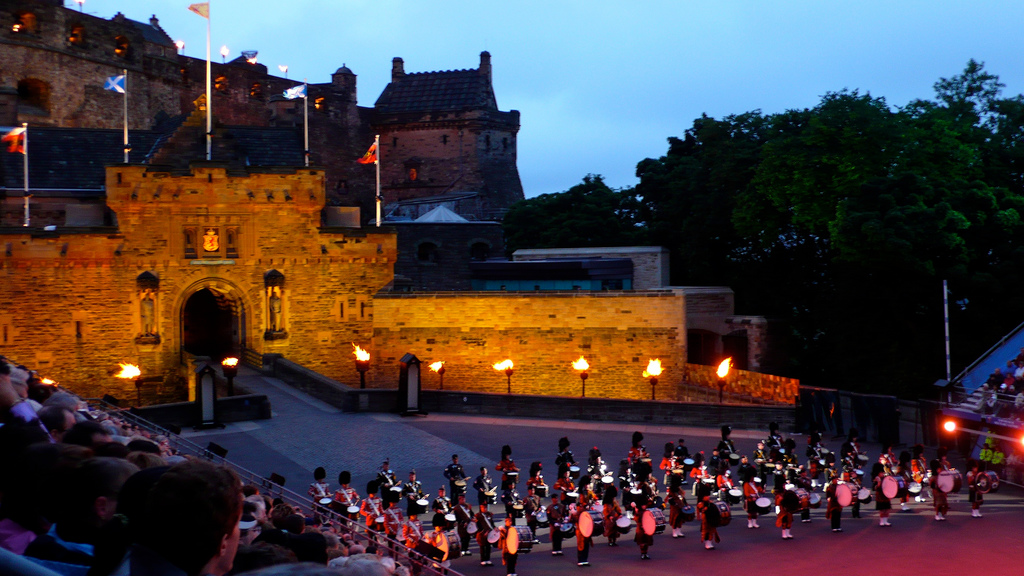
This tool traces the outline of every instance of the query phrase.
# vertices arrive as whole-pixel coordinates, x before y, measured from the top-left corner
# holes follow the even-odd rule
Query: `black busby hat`
[[[443,526],[447,526],[447,523],[445,519],[444,515],[438,512],[433,515],[431,522],[433,527]]]
[[[671,457],[674,452],[675,446],[672,442],[667,442],[664,447],[664,457]]]
[[[852,441],[856,438],[859,438],[859,431],[855,428],[850,428],[848,432],[848,436],[847,437],[848,441]]]
[[[559,450],[563,451],[569,447],[570,446],[570,442],[568,438],[567,437],[563,437],[559,439],[558,444]]]
[[[378,489],[378,482],[372,479],[367,485],[366,490],[368,495],[372,495],[377,493]]]
[[[633,447],[637,447],[644,438],[643,434],[639,431],[635,431],[632,435],[632,443]]]
[[[313,475],[315,480],[321,480],[326,478],[326,470],[322,467],[318,467],[314,470]]]
[[[346,470],[339,473],[338,480],[340,484],[349,484],[351,481],[351,472]]]
[[[512,454],[512,450],[510,446],[506,444],[502,446],[501,451],[501,455],[503,459],[505,456],[509,456]]]
[[[780,429],[778,423],[774,422],[770,422],[769,427],[769,431],[772,432],[776,432]]]
[[[912,449],[914,458],[918,457],[922,455],[925,449],[923,445],[919,443],[919,444],[914,445]]]
[[[730,426],[728,425],[722,425],[721,428],[721,435],[723,439],[727,439],[729,435],[730,435],[732,430]]]
[[[538,461],[535,461],[531,463],[529,470],[531,478],[532,477],[536,476],[538,472],[542,471],[542,463]]]
[[[613,485],[607,488],[604,493],[602,499],[602,504],[608,505],[615,501],[617,494],[617,488]]]

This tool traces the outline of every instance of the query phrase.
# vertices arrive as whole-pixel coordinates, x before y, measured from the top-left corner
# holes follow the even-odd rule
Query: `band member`
[[[441,548],[446,539],[444,532],[444,519],[437,514],[435,514],[432,524],[434,529],[423,537],[425,541],[436,548]],[[438,564],[443,568],[450,568],[451,556]],[[462,551],[464,556],[465,550]]]
[[[338,479],[340,487],[335,493],[334,497],[334,501],[347,508],[351,506],[360,506],[360,498],[356,490],[350,487],[351,478],[351,474],[348,470],[340,472]]]
[[[880,519],[879,525],[884,527],[891,525],[888,519],[891,511],[891,501],[884,493],[882,486],[882,482],[886,475],[884,466],[881,462],[877,462],[873,465],[871,473],[873,478],[872,482],[876,504],[876,510],[878,510]]]
[[[579,518],[584,512],[589,513],[584,506],[580,506],[573,514],[573,519],[575,526],[575,532],[577,543],[577,566],[589,566],[588,556],[593,543],[593,534],[586,536],[582,533]]]
[[[441,485],[438,489],[438,494],[431,504],[431,509],[437,513],[444,515],[451,513],[452,509],[451,499],[446,496],[445,488]]]
[[[618,502],[616,488],[612,486],[605,491],[603,498],[603,524],[604,534],[608,541],[608,545],[613,547],[618,546],[617,541],[619,534],[617,526],[617,521],[624,514]]]
[[[757,470],[757,475],[763,478],[767,478],[769,471],[769,454],[766,449],[764,441],[759,441],[756,448],[753,453],[754,463]]]
[[[509,472],[519,473],[519,469],[515,464],[513,459],[511,458],[512,450],[509,445],[504,445],[501,450],[501,461],[496,465],[495,470],[502,472],[502,477],[501,479],[503,490],[510,479]],[[515,477],[517,478],[517,473]]]
[[[851,505],[851,518],[857,519],[861,518],[860,509],[861,503],[857,495],[862,487],[863,470],[853,468],[850,466],[844,473],[847,482],[851,484],[851,489],[854,494],[853,501]]]
[[[390,490],[391,487],[400,486],[395,474],[390,468],[390,464],[388,459],[385,459],[378,471],[378,483],[383,495],[385,491]]]
[[[618,484],[618,488],[624,495],[631,489],[633,480],[633,475],[629,465],[628,459],[624,458],[620,460],[617,476],[619,480]]]
[[[826,484],[826,495],[827,501],[826,518],[830,520],[832,532],[835,533],[842,532],[841,523],[841,515],[843,507],[838,500],[837,494],[838,480],[834,478]]]
[[[751,464],[747,455],[742,455],[741,457],[740,464],[737,471],[737,477],[744,481],[748,478],[754,477],[758,475],[758,469]]]
[[[907,486],[913,479],[912,468],[911,463],[912,457],[910,452],[905,450],[900,453],[898,464],[894,470],[895,474],[903,477]],[[909,512],[911,511],[907,504],[909,500],[909,490],[900,498],[902,512]]]
[[[791,532],[794,517],[793,512],[801,506],[795,492],[783,489],[781,494],[776,493],[776,504],[778,512],[776,522],[776,526],[782,530],[782,539],[793,539]]]
[[[551,502],[546,509],[549,518],[550,526],[550,535],[552,546],[552,555],[563,555],[562,546],[563,536],[559,528],[561,524],[565,523],[568,516],[566,505],[562,503],[560,497],[557,493],[553,493],[551,497]]]
[[[527,484],[527,495],[523,502],[523,509],[525,516],[526,523],[534,536],[533,540],[535,544],[540,542],[537,538],[538,528],[538,523],[536,514],[541,510],[542,506],[540,498],[536,495],[534,486]]]
[[[646,534],[643,528],[642,518],[644,513],[649,507],[653,506],[653,502],[645,498],[640,498],[631,502],[635,518],[637,519],[637,527],[634,541],[638,544],[642,560],[649,560],[650,556],[648,554],[649,548],[653,543],[653,534]]]
[[[326,476],[326,471],[323,467],[319,467],[314,470],[314,482],[311,483],[308,492],[309,496],[315,501],[319,501],[320,499],[330,497],[330,490],[329,483],[325,482]]]
[[[686,537],[682,530],[682,526],[684,522],[683,515],[683,509],[687,504],[681,485],[681,475],[677,475],[673,474],[669,479],[666,500],[669,510],[669,515],[668,522],[672,529],[672,537],[677,538]]]
[[[505,507],[506,515],[507,517],[512,519],[512,525],[515,525],[515,519],[518,514],[518,510],[514,507],[522,505],[520,497],[513,483],[507,483],[505,488],[502,493],[501,500]]]
[[[675,445],[671,442],[667,442],[664,447],[663,457],[659,467],[664,473],[664,482],[667,487],[669,484],[670,476],[673,470],[677,467],[675,453]]]
[[[458,495],[454,511],[456,518],[456,527],[461,543],[462,556],[467,556],[471,555],[469,548],[470,539],[471,535],[468,531],[468,523],[473,520],[474,516],[471,506],[466,502],[466,495],[463,493]]]
[[[514,552],[509,552],[507,542],[509,532],[514,530],[512,518],[506,516],[504,526],[499,529],[500,535],[497,545],[502,553],[502,562],[506,569],[507,576],[514,576],[518,557],[518,549]]]
[[[370,481],[367,485],[367,496],[363,501],[360,508],[360,512],[365,518],[366,526],[369,530],[380,531],[383,527],[378,523],[377,519],[383,515],[383,505],[382,500],[376,496],[378,488],[376,481]]]
[[[796,449],[796,442],[791,437],[784,440],[784,452],[780,457],[786,468],[792,470],[796,469],[799,465],[798,458],[795,453]]]
[[[898,461],[892,449],[892,443],[886,443],[882,445],[882,450],[879,457],[879,463],[883,464],[883,470],[886,475],[890,475],[894,474]]]
[[[711,491],[709,486],[701,486],[698,490],[698,502],[696,506],[696,512],[701,523],[701,539],[706,549],[711,550],[715,548],[714,544],[720,542],[720,538],[717,532],[717,528],[720,522],[720,513],[716,505],[711,501]]]
[[[730,437],[732,430],[731,426],[723,425],[721,428],[721,440],[718,444],[717,448],[720,456],[727,467],[731,465],[731,454],[737,453],[735,445]]]
[[[631,464],[634,465],[642,458],[649,458],[649,454],[647,453],[646,449],[641,443],[644,437],[642,433],[638,431],[635,431],[632,436],[632,446],[628,453],[628,458]]]
[[[858,440],[859,433],[856,428],[851,428],[848,432],[847,441],[841,446],[840,453],[842,459],[849,462],[854,467],[861,467],[858,458],[860,451]]]
[[[935,511],[935,521],[945,521],[948,510],[948,495],[937,486],[939,472],[944,469],[943,464],[944,457],[932,460],[930,464],[931,473],[930,484],[933,496],[933,504]]]
[[[798,488],[802,488],[810,492],[812,491],[812,484],[807,469],[800,465],[794,483]],[[810,510],[810,506],[802,506],[800,511],[801,513],[801,523],[811,523]]]
[[[402,523],[402,537],[406,546],[411,549],[415,549],[417,545],[423,536],[423,529],[422,524],[417,518],[417,514],[410,514],[407,520]]]
[[[981,518],[980,507],[983,503],[983,494],[977,490],[977,480],[980,475],[978,463],[974,458],[968,459],[966,466],[967,470],[965,479],[969,490],[969,497],[968,499],[972,506],[971,517]]]
[[[730,470],[726,470],[716,478],[716,483],[719,493],[718,500],[725,500],[729,490],[734,488]]]
[[[563,464],[560,468],[560,476],[553,486],[552,489],[555,494],[559,494],[563,502],[567,499],[566,493],[571,492],[575,492],[576,488],[570,474],[569,465]]]
[[[555,460],[556,467],[560,467],[562,464],[575,465],[576,463],[572,453],[568,448],[570,446],[570,442],[566,436],[559,439],[558,444],[559,451]]]
[[[590,505],[598,501],[595,493],[592,488],[591,476],[585,475],[580,478],[580,482],[577,488],[578,498],[578,507],[583,508],[589,508]]]
[[[707,470],[711,475],[716,477],[720,475],[724,469],[720,453],[717,448],[712,450],[712,454],[707,461]]]
[[[457,497],[461,490],[457,489],[456,482],[460,481],[464,482],[467,477],[461,464],[459,464],[459,458],[457,454],[452,454],[452,462],[444,469],[443,474],[445,478],[449,481],[450,492],[453,498]]]
[[[491,478],[489,475],[486,467],[480,467],[480,475],[478,475],[474,481],[473,486],[476,490],[478,495],[478,505],[486,505],[490,503],[491,494],[495,494]]]
[[[764,492],[763,487],[754,480],[755,476],[753,473],[749,473],[743,486],[744,496],[744,507],[746,508],[748,516],[748,529],[755,529],[760,527],[757,522],[758,514],[755,505],[755,501],[759,498],[764,496]]]
[[[402,488],[402,493],[407,501],[407,511],[411,510],[415,507],[418,500],[424,499],[425,495],[422,489],[422,483],[416,479],[416,471],[412,469],[409,473],[409,479]]]
[[[542,462],[536,461],[531,463],[529,472],[530,476],[527,481],[527,487],[533,486],[536,492],[540,495],[540,490],[536,487],[543,486],[546,491],[546,486],[542,473],[541,475],[542,467]],[[546,492],[543,496],[547,496]]]
[[[779,425],[775,422],[770,422],[769,427],[769,433],[768,437],[765,441],[766,448],[769,452],[769,456],[783,448],[783,439],[779,431]]]
[[[397,539],[403,526],[404,516],[401,510],[394,501],[390,501],[383,514],[384,518],[384,526],[385,532],[391,539]]]
[[[488,510],[486,504],[480,504],[478,513],[475,518],[478,529],[476,537],[480,550],[481,566],[489,566],[493,564],[490,559],[491,549],[491,544],[488,540],[489,532],[494,529],[493,516]]]
[[[911,466],[913,480],[921,485],[921,493],[914,497],[916,502],[923,502],[927,500],[927,496],[926,491],[929,485],[930,472],[927,460],[924,456],[924,445],[918,444],[913,447]]]

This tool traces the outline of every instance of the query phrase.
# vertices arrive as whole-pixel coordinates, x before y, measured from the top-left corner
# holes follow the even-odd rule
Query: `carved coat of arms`
[[[215,229],[207,229],[203,237],[203,249],[207,252],[215,252],[219,250],[219,236]]]

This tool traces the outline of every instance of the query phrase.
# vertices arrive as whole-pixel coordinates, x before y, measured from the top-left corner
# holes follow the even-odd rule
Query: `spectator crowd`
[[[184,576],[243,574],[329,574],[345,576],[404,576],[420,572],[419,566],[383,542],[313,510],[305,511],[269,494],[261,485],[245,484],[232,469],[189,455],[177,454],[169,438],[132,423],[131,419],[115,411],[98,410],[25,367],[0,357],[0,564],[27,561],[61,575]]]

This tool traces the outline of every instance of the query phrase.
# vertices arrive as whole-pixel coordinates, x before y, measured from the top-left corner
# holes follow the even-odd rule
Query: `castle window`
[[[218,92],[222,94],[228,94],[228,79],[222,75],[218,76],[214,79],[214,89]]]
[[[14,22],[12,26],[12,32],[19,33],[36,34],[38,31],[38,24],[36,16],[30,12],[23,12],[15,15]]]
[[[421,262],[430,262],[432,263],[437,261],[437,256],[438,248],[436,244],[429,242],[422,242],[417,249],[417,259]]]
[[[314,106],[316,110],[321,111],[327,111],[327,105],[324,97],[317,97],[314,101]]]
[[[398,139],[397,137],[393,137],[393,141],[392,143],[393,147],[397,148]]]
[[[237,245],[238,241],[238,230],[234,228],[228,228],[226,234],[227,238],[226,243],[226,256],[229,258],[238,258],[238,249]]]
[[[441,140],[442,144],[446,145],[448,142],[448,135],[442,135]]]
[[[489,150],[491,146],[491,140],[490,135],[485,135],[485,148]]]
[[[263,95],[263,88],[261,83],[257,82],[251,86],[249,96],[253,99],[262,99]]]
[[[23,113],[38,115],[49,115],[49,107],[50,87],[44,82],[37,79],[30,78],[19,81],[17,89],[18,93],[18,102],[19,110]]]
[[[130,47],[129,40],[124,36],[117,36],[114,41],[115,47],[114,51],[117,56],[123,58],[128,58],[130,51]]]
[[[471,259],[476,260],[484,260],[488,259],[490,246],[483,242],[479,242],[472,244],[470,251]]]
[[[84,40],[85,30],[84,26],[80,24],[75,24],[71,29],[68,36],[68,42],[74,45],[80,46],[84,44]]]
[[[507,150],[508,146],[508,138],[502,138],[502,144],[503,150]]]

